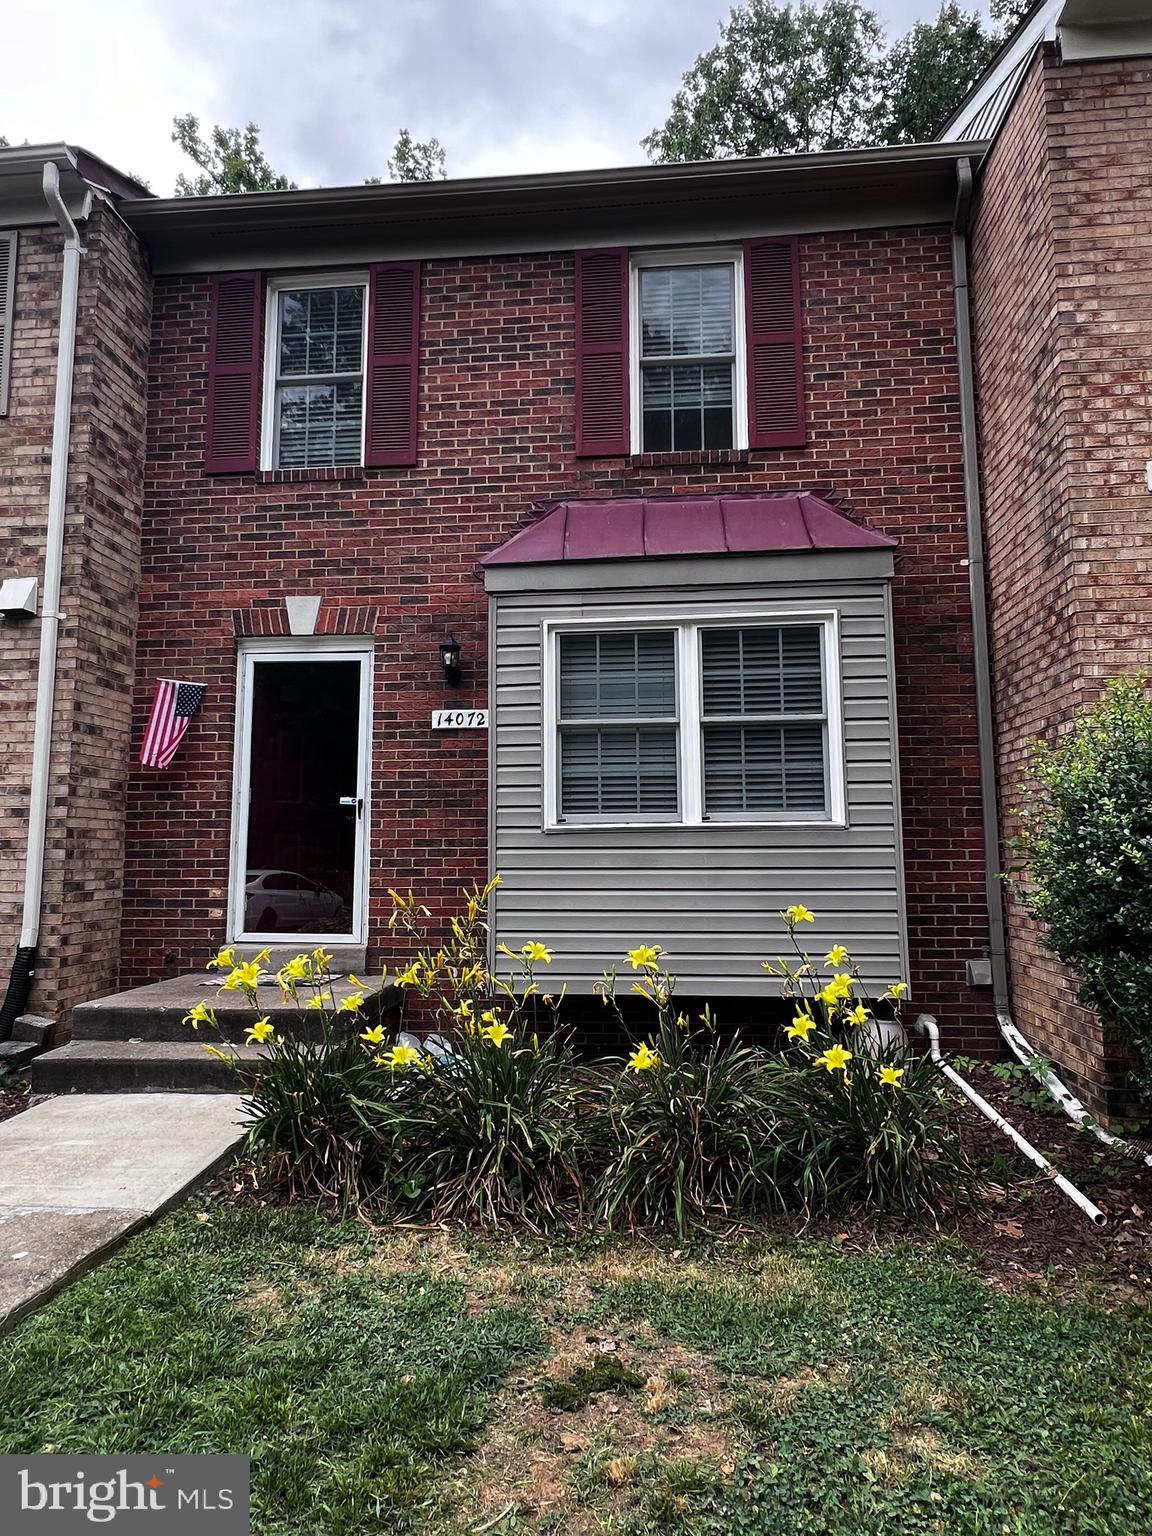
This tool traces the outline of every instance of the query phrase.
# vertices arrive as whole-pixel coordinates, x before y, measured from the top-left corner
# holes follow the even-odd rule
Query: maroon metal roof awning
[[[552,504],[542,517],[483,558],[483,566],[683,556],[851,550],[894,547],[898,541],[846,516],[818,495],[803,491],[769,495],[747,494],[576,500]]]

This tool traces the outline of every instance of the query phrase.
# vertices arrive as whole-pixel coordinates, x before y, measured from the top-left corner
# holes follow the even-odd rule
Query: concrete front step
[[[314,1013],[285,1003],[277,985],[259,986],[256,1005],[252,1007],[242,995],[220,993],[216,984],[205,985],[203,973],[191,973],[77,1005],[72,1012],[72,1040],[134,1040],[188,1043],[196,1038],[184,1017],[197,1002],[214,1010],[227,1040],[242,1042],[245,1030],[260,1016],[269,1016],[279,1031],[304,1038],[318,1038],[322,1026]],[[394,1023],[403,993],[391,983],[366,988],[364,1009],[356,1016],[375,1022]],[[344,977],[332,983],[336,1003],[354,990]],[[213,1040],[217,1037],[201,1029],[200,1036]],[[306,1002],[309,992],[302,988],[301,999]]]
[[[32,1090],[37,1094],[93,1093],[214,1092],[235,1094],[243,1088],[233,1070],[204,1050],[202,1043],[178,1043],[162,1041],[78,1040],[35,1058],[28,1066]],[[262,1053],[258,1047],[232,1047],[233,1053],[244,1063],[257,1063]]]

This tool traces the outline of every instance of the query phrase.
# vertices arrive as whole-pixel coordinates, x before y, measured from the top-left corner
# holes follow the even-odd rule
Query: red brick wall
[[[411,885],[439,906],[486,869],[486,743],[477,735],[435,735],[429,713],[446,702],[435,644],[450,629],[464,646],[464,684],[450,702],[485,703],[486,618],[475,562],[525,520],[532,502],[545,497],[805,486],[832,493],[900,540],[895,607],[912,976],[918,998],[940,1013],[949,1041],[969,1049],[989,1040],[986,1000],[964,985],[964,960],[983,951],[986,935],[948,233],[932,228],[813,236],[802,240],[811,447],[803,452],[716,453],[580,462],[573,454],[573,261],[570,254],[431,261],[425,265],[418,469],[209,477],[202,472],[208,296],[207,278],[161,279],[156,286],[135,731],[138,743],[155,677],[171,673],[209,684],[203,708],[170,772],[132,776],[123,974],[130,981],[199,961],[225,933],[236,635],[254,628],[252,610],[282,611],[283,594],[324,593],[325,605],[369,610],[376,639],[371,936],[376,953],[387,948],[385,887]]]
[[[63,573],[40,956],[30,1007],[51,1017],[63,1017],[75,1002],[113,987],[118,973],[126,775],[134,652],[150,289],[148,265],[135,239],[106,205],[98,203],[83,230]],[[62,238],[54,229],[20,232],[9,416],[0,420],[0,573],[42,576],[59,311]],[[20,931],[39,621],[16,627],[6,625],[0,647],[0,725],[8,753],[0,783],[0,965],[9,964]]]
[[[1039,56],[989,159],[976,211],[972,267],[990,603],[1005,836],[1017,827],[1012,810],[1034,738],[1059,736],[1079,707],[1097,698],[1103,678],[1149,665],[1152,580],[1147,554],[1152,512],[1143,466],[1152,456],[1152,179],[1152,64],[1147,60],[1064,66],[1049,52]],[[1122,1052],[1075,999],[1075,987],[1042,943],[1036,926],[1012,900],[1008,915],[1014,1011],[1024,1034],[1061,1064],[1083,1099],[1099,1110],[1122,1107]]]

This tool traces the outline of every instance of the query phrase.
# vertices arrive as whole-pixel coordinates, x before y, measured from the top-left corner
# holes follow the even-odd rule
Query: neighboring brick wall
[[[323,593],[326,606],[370,610],[376,639],[370,935],[375,958],[388,949],[386,887],[411,885],[441,911],[464,883],[484,877],[487,852],[487,748],[481,735],[432,733],[429,713],[446,702],[435,645],[450,629],[464,646],[464,683],[449,702],[485,703],[486,610],[475,562],[528,518],[531,503],[545,497],[807,486],[832,494],[899,540],[895,611],[908,899],[916,996],[940,1015],[949,1043],[969,1050],[992,1045],[987,999],[964,984],[964,961],[987,946],[948,231],[932,228],[811,236],[802,241],[811,446],[807,451],[685,455],[582,462],[573,457],[573,262],[571,254],[428,261],[424,270],[419,467],[412,470],[208,477],[202,472],[209,284],[207,278],[161,278],[156,286],[134,741],[139,742],[156,676],[177,675],[208,684],[204,705],[170,771],[132,774],[122,977],[130,982],[200,962],[225,932],[237,633],[266,633],[284,594]]]
[[[1016,830],[1012,809],[1035,737],[1055,739],[1108,676],[1149,665],[1152,579],[1148,556],[1152,509],[1143,466],[1152,456],[1152,231],[1152,64],[1147,60],[1062,66],[1048,50],[1038,57],[990,157],[976,210],[972,270],[990,605],[1005,837]],[[1084,1100],[1099,1111],[1123,1108],[1121,1051],[1075,998],[1075,986],[1042,943],[1037,927],[1011,899],[1009,925],[1014,1010],[1023,1033],[1060,1063]]]
[[[139,244],[104,203],[98,203],[84,228],[75,359],[70,463],[44,889],[38,974],[30,1005],[38,1012],[62,1018],[74,1002],[110,989],[117,980],[127,761],[134,655],[147,353],[150,319],[150,274]],[[42,575],[54,396],[62,237],[53,229],[21,231],[9,418],[0,421],[0,541],[4,574]],[[6,627],[0,654],[3,690],[0,721],[13,748],[0,783],[0,964],[7,965],[17,940],[22,896],[39,622]]]

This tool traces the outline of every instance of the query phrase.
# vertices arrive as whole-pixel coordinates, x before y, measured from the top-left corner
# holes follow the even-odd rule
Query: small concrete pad
[[[86,1267],[141,1223],[156,1216],[225,1161],[241,1137],[240,1096],[227,1094],[151,1094],[70,1096],[48,1100],[0,1123],[0,1330]]]

